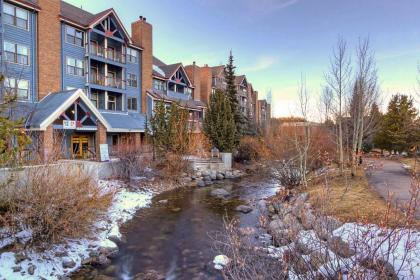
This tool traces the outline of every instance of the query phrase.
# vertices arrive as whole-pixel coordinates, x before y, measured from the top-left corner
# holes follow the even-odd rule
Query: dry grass
[[[420,159],[418,158],[401,158],[400,161],[405,164],[410,166],[412,168],[413,172],[420,173]]]
[[[344,222],[358,222],[380,224],[387,222],[391,225],[395,225],[400,224],[400,221],[405,220],[401,211],[392,207],[377,193],[370,188],[364,172],[359,170],[357,174],[354,178],[348,177],[333,176],[327,180],[324,179],[310,185],[308,191],[310,195],[310,202],[317,210],[322,211],[327,215],[331,215]],[[384,221],[385,215],[389,221]]]
[[[32,245],[38,245],[49,244],[61,241],[64,238],[72,238],[85,236],[91,233],[93,224],[108,208],[112,201],[113,192],[103,193],[91,176],[76,168],[72,169],[67,166],[45,166],[28,169],[25,178],[22,174],[6,186],[0,188],[1,203],[4,212],[0,214],[0,227],[4,226],[16,233],[23,229],[28,228],[32,230]]]

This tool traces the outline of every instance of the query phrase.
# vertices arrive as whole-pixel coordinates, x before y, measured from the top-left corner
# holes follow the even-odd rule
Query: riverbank
[[[127,185],[120,181],[99,181],[98,185],[104,193],[111,192],[116,192],[111,206],[103,217],[93,225],[93,233],[91,237],[76,239],[67,239],[63,243],[55,245],[44,251],[38,252],[33,249],[25,249],[25,242],[30,239],[30,231],[25,233],[25,238],[8,238],[0,240],[0,278],[5,279],[59,279],[77,270],[83,265],[90,263],[105,264],[109,262],[108,257],[118,253],[118,247],[115,242],[121,238],[120,226],[133,217],[137,210],[149,206],[153,197],[154,193],[148,190],[140,189],[130,189]],[[13,247],[13,250],[6,249]]]

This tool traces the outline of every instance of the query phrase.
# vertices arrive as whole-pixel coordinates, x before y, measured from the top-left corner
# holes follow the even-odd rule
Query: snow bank
[[[58,279],[60,276],[68,274],[80,268],[82,260],[88,258],[90,253],[98,250],[102,248],[116,249],[117,245],[109,239],[115,240],[121,238],[120,225],[132,218],[138,209],[149,206],[153,196],[153,192],[143,191],[130,191],[125,188],[124,184],[118,181],[99,181],[99,185],[104,193],[111,191],[117,191],[114,199],[104,218],[99,221],[94,225],[95,229],[95,237],[91,239],[68,239],[63,244],[55,245],[49,250],[42,253],[30,252],[25,252],[24,260],[16,264],[16,259],[21,256],[12,252],[5,252],[0,255],[0,279],[40,279],[41,277],[47,279]],[[19,240],[24,240],[30,238],[30,230],[21,232],[16,238],[10,238],[0,239],[0,248],[11,244]],[[70,265],[63,265],[63,261],[68,263],[70,260]]]
[[[330,272],[337,271],[338,266],[345,270],[356,268],[361,260],[372,257],[386,261],[393,267],[399,279],[413,279],[420,280],[420,232],[412,230],[404,229],[389,230],[380,228],[376,225],[364,225],[353,223],[347,223],[334,231],[333,235],[339,237],[350,245],[350,248],[355,249],[355,255],[348,258],[339,257],[329,249],[325,242],[320,240],[312,230],[304,231],[300,231],[295,242],[283,247],[279,247],[269,246],[265,249],[269,256],[274,258],[281,259],[287,250],[294,250],[297,242],[306,245],[310,250],[327,253],[328,257],[328,262],[321,266],[318,271],[323,275],[328,275]],[[289,271],[289,279],[301,279],[302,277],[292,270]]]

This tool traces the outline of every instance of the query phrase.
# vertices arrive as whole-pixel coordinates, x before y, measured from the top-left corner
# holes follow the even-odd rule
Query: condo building
[[[32,143],[28,149],[31,155],[45,161],[55,158],[101,159],[102,152],[113,155],[126,146],[143,147],[146,125],[158,101],[169,105],[175,102],[189,111],[191,129],[196,133],[200,133],[204,116],[212,93],[217,89],[226,89],[223,66],[211,67],[207,65],[200,67],[194,63],[184,67],[182,63],[168,64],[153,56],[153,27],[143,16],[131,24],[130,35],[113,8],[94,14],[60,0],[0,0],[0,6],[2,13],[0,22],[1,70],[5,78],[2,84],[2,99],[12,94],[18,97],[7,113],[14,119],[22,119],[24,128],[31,133]],[[263,111],[257,104],[258,94],[247,80],[246,75],[236,77],[238,99],[242,113],[258,123],[258,113]]]

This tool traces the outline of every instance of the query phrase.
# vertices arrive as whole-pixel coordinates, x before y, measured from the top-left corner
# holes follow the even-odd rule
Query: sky
[[[312,109],[316,111],[316,100],[325,84],[324,73],[328,71],[330,57],[334,46],[340,36],[347,42],[350,54],[355,62],[355,49],[360,38],[369,38],[376,59],[381,92],[380,104],[384,110],[389,99],[393,94],[400,93],[414,95],[418,90],[418,66],[420,62],[420,0],[414,0],[253,0],[73,0],[65,0],[70,3],[94,13],[113,7],[129,31],[132,22],[143,16],[153,25],[154,39],[154,55],[167,63],[182,62],[185,66],[195,61],[199,65],[214,65],[225,64],[230,50],[232,50],[237,68],[237,74],[246,74],[248,80],[259,93],[259,98],[264,99],[270,89],[272,98],[272,113],[274,117],[296,114],[298,86],[303,74],[313,103]]]

